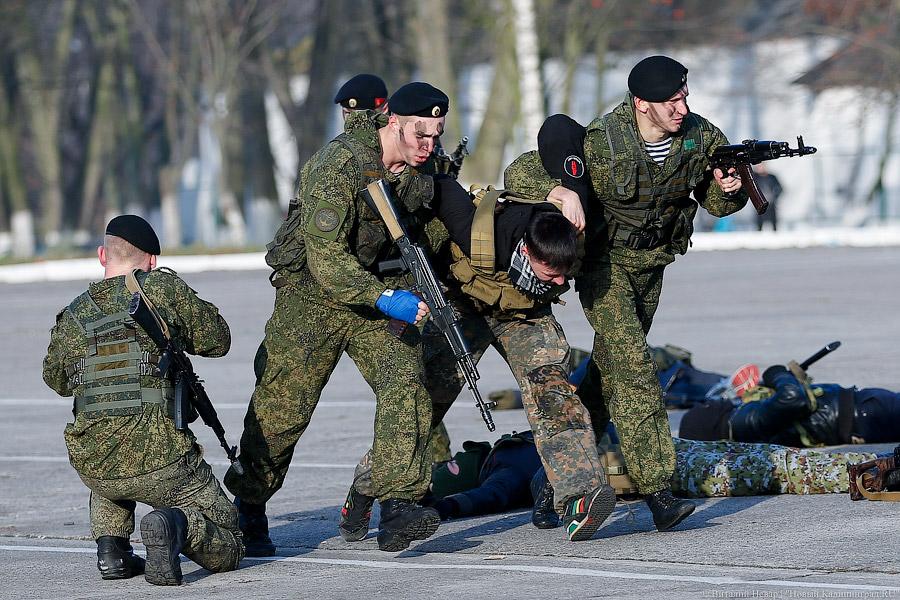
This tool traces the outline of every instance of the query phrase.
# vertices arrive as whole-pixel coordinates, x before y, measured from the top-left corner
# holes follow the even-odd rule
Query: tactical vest
[[[470,194],[474,194],[473,203],[477,206],[471,228],[470,257],[455,243],[450,241],[451,258],[450,273],[461,285],[461,290],[471,297],[489,306],[498,308],[502,311],[520,311],[533,308],[538,305],[557,300],[568,288],[568,284],[558,286],[554,285],[545,299],[535,299],[525,294],[513,285],[507,271],[496,271],[496,251],[494,233],[496,215],[503,209],[497,205],[500,198],[507,202],[554,205],[546,202],[517,197],[507,190],[497,190],[490,186],[486,189],[471,188]]]
[[[612,188],[605,196],[603,206],[606,219],[609,244],[639,250],[652,249],[671,242],[674,251],[681,254],[686,253],[693,230],[692,221],[699,205],[688,196],[702,178],[708,161],[703,152],[703,138],[700,121],[695,115],[689,114],[684,121],[684,131],[677,154],[668,156],[665,165],[674,160],[678,166],[667,178],[654,182],[654,174],[658,178],[664,166],[656,164],[647,154],[633,127],[624,125],[614,113],[589,126],[589,130],[601,130],[607,141],[600,157],[608,161]]]
[[[67,371],[75,396],[74,411],[76,415],[84,413],[94,416],[106,416],[139,414],[143,404],[159,404],[164,406],[169,414],[173,414],[174,391],[168,379],[162,379],[162,388],[141,386],[141,377],[160,377],[158,368],[159,356],[143,350],[138,340],[137,325],[126,311],[107,315],[97,305],[87,291],[73,301],[67,309],[87,338],[88,346],[85,356],[68,367]]]

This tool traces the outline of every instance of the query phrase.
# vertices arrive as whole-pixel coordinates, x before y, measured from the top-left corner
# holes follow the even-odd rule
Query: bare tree
[[[63,198],[60,178],[59,131],[61,99],[64,88],[63,84],[73,30],[76,2],[58,1],[37,6],[33,4],[25,7],[28,28],[22,33],[28,36],[16,53],[17,69],[23,82],[22,91],[35,147],[36,164],[41,176],[41,215],[40,230],[45,244],[50,247],[56,246],[60,240],[63,211]]]

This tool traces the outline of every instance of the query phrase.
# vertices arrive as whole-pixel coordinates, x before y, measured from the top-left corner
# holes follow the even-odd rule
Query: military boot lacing
[[[666,531],[676,526],[694,511],[695,507],[694,503],[690,501],[676,498],[668,488],[645,496],[645,500],[653,515],[654,522],[658,531]]]

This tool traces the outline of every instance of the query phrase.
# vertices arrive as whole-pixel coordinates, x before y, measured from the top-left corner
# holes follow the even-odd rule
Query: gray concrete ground
[[[434,537],[396,555],[379,552],[373,536],[354,545],[343,542],[336,534],[338,513],[356,461],[370,444],[374,398],[350,361],[343,361],[324,394],[310,428],[298,447],[286,485],[269,504],[273,537],[280,550],[275,560],[246,560],[239,571],[213,577],[189,561],[184,564],[189,585],[175,590],[154,588],[138,578],[125,582],[102,582],[96,574],[88,524],[87,492],[67,462],[61,431],[71,415],[69,401],[57,398],[41,381],[40,366],[55,312],[84,288],[84,282],[0,285],[0,381],[0,598],[242,598],[500,597],[539,598],[609,597],[622,598],[835,598],[900,597],[900,548],[896,536],[900,506],[890,503],[850,502],[848,496],[774,496],[700,501],[697,512],[674,532],[658,534],[643,503],[621,504],[591,542],[567,543],[561,530],[537,531],[524,511],[445,523]],[[900,389],[898,304],[900,249],[825,249],[696,253],[680,259],[670,268],[650,342],[679,344],[693,351],[696,366],[725,373],[746,362],[769,364],[805,357],[835,338],[844,346],[811,369],[817,380]],[[252,389],[252,359],[274,300],[264,272],[191,274],[187,279],[201,295],[217,303],[233,328],[234,346],[226,359],[195,361],[234,444],[239,438],[243,414]],[[466,396],[462,396],[447,419],[456,450],[465,439],[492,439]],[[574,295],[557,312],[573,346],[589,347],[591,334]],[[482,392],[513,385],[513,380],[495,353],[480,364]],[[195,427],[219,476],[224,472],[225,460],[208,429]],[[528,427],[522,411],[496,411],[498,433]]]

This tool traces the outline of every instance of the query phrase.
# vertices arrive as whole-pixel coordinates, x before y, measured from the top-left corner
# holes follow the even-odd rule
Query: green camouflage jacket
[[[177,431],[164,406],[157,404],[144,404],[137,414],[108,415],[100,416],[95,413],[79,413],[73,422],[66,426],[65,435],[70,461],[80,474],[97,479],[113,479],[137,476],[161,468],[177,460],[191,448],[195,440],[191,431]],[[146,274],[138,274],[138,280],[186,352],[209,357],[223,356],[229,351],[231,340],[229,327],[214,305],[199,298],[189,286],[173,272],[167,269],[159,269]],[[89,342],[71,309],[67,306],[58,313],[43,366],[43,380],[61,396],[72,396],[76,386],[67,371],[74,363],[87,355]],[[127,310],[132,294],[126,289],[124,275],[89,284],[88,294],[106,315]],[[138,327],[135,338],[143,351],[154,353],[159,352],[148,336]],[[152,375],[141,375],[141,387],[158,388],[164,386],[164,380]],[[97,398],[103,401],[116,401],[115,394],[108,394]]]
[[[301,236],[306,256],[306,270],[300,273],[295,286],[304,294],[320,298],[335,306],[374,306],[376,300],[387,287],[393,287],[393,282],[386,283],[377,270],[378,262],[399,256],[379,216],[367,206],[359,191],[369,182],[382,177],[391,184],[399,200],[397,208],[412,239],[416,240],[438,228],[425,226],[434,219],[428,203],[434,194],[432,178],[407,167],[399,175],[386,171],[381,160],[381,147],[377,131],[382,122],[366,110],[347,118],[344,135],[353,137],[359,152],[355,153],[337,138],[313,155],[300,172],[299,222],[295,235]]]
[[[614,262],[644,267],[669,264],[674,258],[674,254],[686,251],[693,228],[691,221],[697,205],[690,201],[675,208],[682,211],[681,222],[675,224],[674,242],[647,249],[637,250],[609,242],[607,232],[609,217],[603,212],[635,202],[640,191],[636,188],[639,177],[632,174],[638,162],[649,163],[653,185],[663,190],[667,183],[678,178],[691,180],[694,199],[714,216],[724,216],[738,211],[746,204],[748,197],[743,190],[729,199],[713,181],[712,172],[708,170],[708,159],[717,146],[729,143],[721,131],[701,116],[692,113],[685,126],[700,133],[689,135],[687,131],[675,136],[666,162],[662,165],[653,164],[642,145],[635,147],[640,137],[635,119],[631,94],[610,113],[596,119],[588,126],[584,146],[585,162],[590,174],[594,195],[586,208],[587,225],[585,265],[595,260],[606,260],[602,256],[608,248],[608,258]],[[547,175],[536,150],[521,155],[505,170],[505,187],[532,198],[544,198],[560,181]],[[612,160],[614,154],[607,132],[607,125],[610,121],[622,131],[633,133],[625,138],[633,160]],[[616,180],[629,179],[625,189],[617,189]],[[700,147],[696,149],[694,139],[700,139]]]

